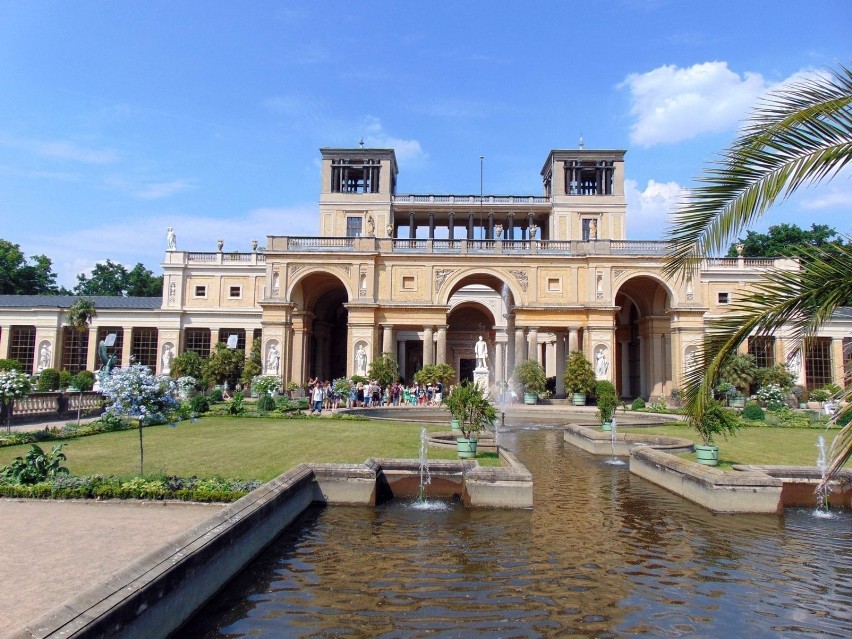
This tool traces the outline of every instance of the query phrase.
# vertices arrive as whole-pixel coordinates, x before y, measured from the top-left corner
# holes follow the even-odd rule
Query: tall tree
[[[738,242],[743,248],[743,256],[748,257],[763,257],[796,256],[799,247],[804,245],[811,246],[822,246],[829,243],[842,244],[843,240],[839,238],[836,230],[826,225],[811,224],[811,230],[803,229],[794,224],[782,224],[769,227],[767,233],[759,233],[748,230],[745,238],[740,238]],[[736,245],[731,245],[728,252],[729,258],[738,256]]]
[[[771,93],[755,110],[741,136],[723,154],[722,159],[710,167],[700,181],[702,185],[692,191],[684,207],[675,214],[669,237],[671,247],[666,266],[667,273],[687,275],[704,255],[716,253],[750,223],[762,215],[778,198],[785,198],[802,186],[833,178],[852,158],[852,72],[842,65],[832,73],[793,84]],[[734,305],[732,313],[711,325],[696,364],[687,375],[684,393],[688,418],[694,425],[702,419],[724,360],[751,334],[769,334],[786,325],[800,340],[814,333],[839,307],[852,305],[852,247],[848,244],[812,246],[801,249],[802,258],[799,271],[769,271],[745,300]],[[834,439],[829,475],[837,471],[852,455],[852,422]],[[852,398],[852,385],[846,385],[846,399]],[[843,413],[852,410],[852,405],[845,406]]]
[[[77,274],[77,284],[74,289],[75,295],[93,295],[134,297],[145,296],[159,296],[162,291],[162,276],[158,277],[138,262],[129,272],[122,264],[113,262],[108,258],[104,263],[97,263],[88,278],[84,273]]]
[[[0,238],[0,294],[24,295],[45,294],[56,294],[60,292],[56,284],[56,275],[52,269],[52,261],[44,255],[37,255],[30,258],[29,263],[19,245]]]

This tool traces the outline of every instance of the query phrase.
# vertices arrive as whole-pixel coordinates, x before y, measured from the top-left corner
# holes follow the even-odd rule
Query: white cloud
[[[168,182],[155,182],[149,183],[134,193],[137,198],[144,199],[162,199],[170,197],[178,193],[191,189],[194,185],[192,181],[179,179]]]
[[[677,209],[681,201],[688,193],[686,188],[675,182],[669,182],[663,183],[649,180],[644,190],[640,190],[638,183],[628,178],[625,182],[625,193],[627,201],[627,224],[628,228],[627,237],[631,239],[661,239],[669,222],[669,215]]]
[[[169,225],[176,229],[178,250],[204,252],[216,251],[217,239],[224,239],[224,250],[251,251],[251,240],[257,239],[260,246],[265,246],[267,235],[318,235],[318,215],[314,203],[299,206],[258,208],[226,219],[200,215],[155,215],[119,220],[112,224],[105,224],[53,234],[46,232],[24,240],[28,255],[44,254],[51,258],[59,283],[70,288],[75,284],[77,272],[90,272],[95,263],[108,259],[130,267],[140,262],[156,273],[160,272],[159,265],[163,259],[166,247],[166,230]]]
[[[392,148],[395,150],[398,160],[403,161],[423,160],[428,157],[417,140],[411,139],[407,140],[395,137],[390,135],[385,132],[380,120],[372,116],[368,116],[363,127],[365,133],[363,138],[366,146],[376,148]]]
[[[663,66],[646,73],[629,75],[619,87],[628,87],[632,102],[630,113],[634,118],[630,133],[631,143],[647,147],[658,144],[678,142],[706,133],[724,131],[735,127],[746,118],[758,98],[774,86],[757,73],[746,72],[740,75],[728,68],[727,63],[718,61],[697,64],[687,68],[679,68],[672,65]]]
[[[45,158],[60,160],[68,160],[88,164],[100,165],[114,163],[118,158],[118,154],[110,149],[100,149],[83,146],[67,140],[52,140],[12,139],[0,139],[0,145],[21,150],[25,152]]]

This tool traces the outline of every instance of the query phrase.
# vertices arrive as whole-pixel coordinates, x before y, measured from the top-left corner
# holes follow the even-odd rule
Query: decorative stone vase
[[[586,406],[586,393],[578,393],[574,392],[572,398],[572,404],[575,406]]]
[[[601,429],[604,431],[611,431],[612,429],[612,422],[610,421],[603,421],[601,425]]]
[[[741,409],[745,407],[746,397],[743,395],[738,395],[731,398],[730,403],[731,407],[734,408]]]
[[[451,430],[454,431],[461,431],[461,426],[459,420],[455,419],[451,419]]]
[[[719,448],[715,445],[695,445],[695,449],[698,463],[710,466],[717,466],[719,461]]]
[[[457,451],[458,457],[462,459],[475,458],[477,451],[477,439],[463,438],[460,437],[456,439],[457,445]]]
[[[524,392],[524,404],[533,405],[537,403],[537,395],[534,393]]]

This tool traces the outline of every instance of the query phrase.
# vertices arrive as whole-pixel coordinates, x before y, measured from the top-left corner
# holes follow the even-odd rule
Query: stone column
[[[402,379],[407,377],[406,366],[406,344],[405,340],[398,340],[397,345],[397,355],[399,368],[399,372]]]
[[[416,231],[415,216],[414,212],[410,212],[409,217],[409,238],[412,239],[416,238]]]
[[[528,333],[528,359],[533,359],[541,364],[541,355],[538,343],[538,327],[530,327]]]
[[[514,363],[515,367],[527,359],[527,343],[525,337],[523,328],[515,328],[515,356]]]
[[[423,329],[423,365],[425,366],[434,364],[434,351],[433,326],[425,326]]]
[[[498,383],[505,381],[504,376],[504,361],[503,352],[505,345],[500,342],[495,342],[495,382]]]
[[[565,387],[563,377],[566,359],[565,346],[565,333],[562,331],[558,331],[554,334],[556,336],[554,353],[555,371],[556,382],[555,389],[555,396],[560,397],[565,396]]]
[[[434,241],[435,229],[435,215],[434,211],[429,211],[429,239]]]
[[[574,328],[569,328],[568,333],[568,347],[569,353],[579,350],[578,329]]]
[[[644,398],[649,398],[647,374],[648,364],[649,364],[648,357],[647,341],[645,337],[640,334],[639,339],[639,394]]]
[[[621,364],[620,368],[621,376],[621,383],[620,392],[622,397],[627,397],[631,394],[630,381],[630,341],[620,341],[619,343],[621,348]]]
[[[393,353],[393,325],[384,324],[383,327],[382,353]]]
[[[831,342],[831,354],[832,376],[832,382],[843,388],[845,372],[844,365],[843,338],[833,338]]]
[[[514,240],[514,213],[509,213],[507,217],[506,228],[504,234],[504,238],[508,240]]]
[[[448,213],[448,238],[451,242],[454,240],[454,219],[455,215],[452,211]]]
[[[98,328],[91,325],[88,330],[88,338],[87,351],[85,359],[85,368],[90,371],[94,371],[100,368],[100,364],[97,359],[97,348],[98,344],[97,340]],[[158,348],[158,354],[162,355],[162,350]],[[158,367],[162,364],[158,361]]]
[[[447,326],[439,326],[437,330],[437,339],[436,364],[446,364],[447,342]]]
[[[474,240],[474,217],[473,213],[468,213],[467,236],[467,240]]]
[[[133,332],[133,326],[122,326],[122,336],[123,340],[121,358],[121,366],[127,366],[129,365],[132,352]],[[57,362],[61,360],[56,359],[57,355],[54,355],[54,361]]]

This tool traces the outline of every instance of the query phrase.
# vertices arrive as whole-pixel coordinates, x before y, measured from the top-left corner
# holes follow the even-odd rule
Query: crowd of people
[[[440,382],[433,384],[417,384],[405,385],[399,382],[383,385],[376,381],[356,382],[349,380],[345,388],[340,384],[314,378],[308,382],[308,396],[311,403],[310,414],[317,414],[325,410],[344,408],[366,408],[396,406],[436,406],[441,404],[445,390],[444,384]]]

